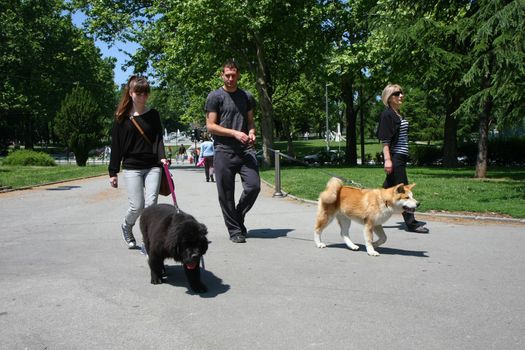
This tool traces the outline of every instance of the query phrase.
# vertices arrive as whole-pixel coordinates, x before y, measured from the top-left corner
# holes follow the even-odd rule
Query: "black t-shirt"
[[[150,144],[141,134],[129,118],[125,118],[121,122],[115,121],[112,131],[111,154],[108,169],[110,176],[115,176],[120,170],[121,161],[123,169],[146,169],[154,167],[161,167],[160,159],[166,158],[164,148],[161,123],[159,114],[154,108],[143,114],[134,117],[149,139],[152,143]]]
[[[249,92],[239,88],[234,92],[228,92],[221,87],[208,95],[205,106],[206,112],[216,112],[218,116],[218,124],[223,127],[243,132],[248,134],[248,112],[254,110],[255,106],[255,100]],[[234,138],[225,136],[214,135],[214,142],[215,150],[238,151],[244,150],[246,146]]]

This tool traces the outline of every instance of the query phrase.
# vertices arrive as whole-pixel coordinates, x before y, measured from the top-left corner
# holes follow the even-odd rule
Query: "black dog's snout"
[[[194,253],[191,255],[191,259],[197,259],[201,256],[197,253]]]

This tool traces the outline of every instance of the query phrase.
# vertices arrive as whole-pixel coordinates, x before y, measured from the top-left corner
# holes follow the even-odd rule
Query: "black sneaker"
[[[134,237],[132,231],[131,227],[124,223],[122,223],[121,227],[122,231],[122,235],[129,248],[132,249],[136,247],[136,242]]]
[[[239,234],[234,234],[234,235],[230,237],[230,240],[235,243],[245,243],[246,241],[245,237],[242,234],[238,233]]]

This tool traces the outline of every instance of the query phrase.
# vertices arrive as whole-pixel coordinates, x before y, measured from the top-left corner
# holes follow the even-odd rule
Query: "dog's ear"
[[[412,191],[412,188],[416,185],[414,182],[413,184],[407,185],[406,188],[410,191]]]
[[[203,224],[199,224],[200,226],[200,231],[203,235],[207,235],[208,231],[207,233],[207,227]]]
[[[395,191],[395,192],[399,193],[403,193],[405,192],[404,188],[404,184],[402,183],[397,185],[396,184]]]

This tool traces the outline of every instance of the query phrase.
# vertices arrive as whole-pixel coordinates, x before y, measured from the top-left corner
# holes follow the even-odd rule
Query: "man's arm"
[[[248,124],[248,128],[249,132],[248,135],[249,139],[249,143],[254,144],[256,139],[256,131],[255,127],[253,110],[249,110],[247,114]]]
[[[217,112],[207,112],[206,124],[207,130],[214,135],[230,137],[234,138],[244,144],[250,142],[250,137],[243,132],[223,127],[218,124],[218,117]],[[248,111],[248,126],[253,125],[253,115],[252,111]],[[255,130],[253,130],[253,137],[255,140]],[[252,134],[252,129],[250,129],[250,134]]]

